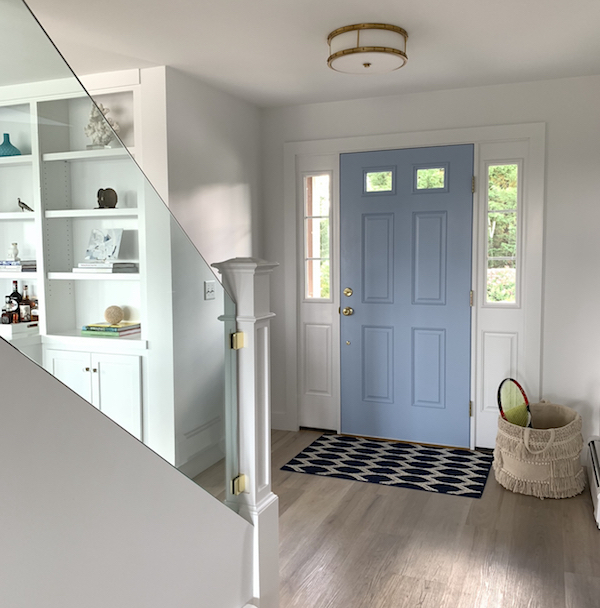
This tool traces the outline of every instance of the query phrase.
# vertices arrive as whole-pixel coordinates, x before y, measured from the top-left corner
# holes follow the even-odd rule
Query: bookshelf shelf
[[[140,280],[140,273],[112,273],[90,272],[82,272],[78,273],[70,272],[48,272],[48,280],[67,281],[109,281],[132,282],[136,282]]]
[[[15,211],[17,212],[0,212],[0,222],[5,221],[18,221],[33,222],[36,218],[38,214],[27,212]]]
[[[11,166],[22,166],[31,165],[33,162],[33,156],[29,154],[30,155],[21,155],[4,157],[0,157],[0,167]]]
[[[46,219],[72,219],[76,218],[93,219],[107,219],[130,218],[139,218],[139,210],[136,208],[116,208],[114,209],[75,209],[53,210],[46,210],[45,215]]]
[[[52,152],[43,154],[42,159],[45,162],[70,161],[92,161],[99,160],[128,158],[134,155],[134,149],[129,150],[122,148],[108,148],[106,149],[73,151],[61,152]]]

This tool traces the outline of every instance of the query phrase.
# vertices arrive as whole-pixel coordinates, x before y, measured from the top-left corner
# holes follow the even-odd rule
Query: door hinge
[[[473,307],[474,303],[474,291],[472,290],[471,289],[469,298],[470,306],[471,307]]]
[[[244,347],[244,336],[243,332],[235,332],[230,335],[231,339],[230,348],[233,350],[238,350]]]
[[[472,176],[472,193],[475,193],[476,189],[476,180],[475,176]]]
[[[241,494],[241,493],[245,492],[246,488],[246,475],[240,474],[231,481],[231,493],[236,496]]]
[[[473,415],[473,403],[470,399],[469,404],[469,417],[472,417]]]

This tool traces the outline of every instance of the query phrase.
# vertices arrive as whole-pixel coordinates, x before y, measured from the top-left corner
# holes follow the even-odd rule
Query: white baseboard
[[[214,444],[194,455],[184,463],[177,467],[183,474],[192,479],[214,464],[218,462],[224,458],[224,454],[218,445]]]
[[[297,431],[299,430],[299,428],[296,421],[292,422],[290,419],[291,417],[288,413],[272,412],[271,415],[271,428],[274,430]]]

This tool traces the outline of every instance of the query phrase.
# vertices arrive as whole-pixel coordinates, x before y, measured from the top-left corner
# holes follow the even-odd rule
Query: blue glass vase
[[[9,133],[4,133],[3,138],[4,136],[3,142],[0,146],[0,156],[12,156],[21,155],[20,150],[10,143]]]

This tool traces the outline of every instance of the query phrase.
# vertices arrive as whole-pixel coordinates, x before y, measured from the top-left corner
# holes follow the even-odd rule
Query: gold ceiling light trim
[[[349,25],[337,29],[330,33],[327,40],[328,44],[330,45],[332,39],[340,34],[352,31],[357,31],[367,29],[377,29],[393,31],[403,36],[407,40],[408,36],[407,32],[401,27],[389,24],[375,23],[362,23],[360,24]]]
[[[408,59],[406,48],[408,33],[401,27],[389,24],[377,23],[362,23],[341,27],[331,32],[327,39],[330,53],[327,62],[328,66],[333,70],[346,73],[383,73],[396,70],[404,66]],[[356,39],[349,34],[356,31]]]
[[[357,53],[368,53],[372,52],[374,53],[378,52],[382,53],[395,54],[403,59],[403,64],[398,67],[397,70],[407,62],[408,58],[406,54],[400,50],[389,47],[354,47],[351,49],[343,50],[333,54],[328,59],[328,66],[333,69],[336,69],[332,65],[334,60],[340,57]]]

